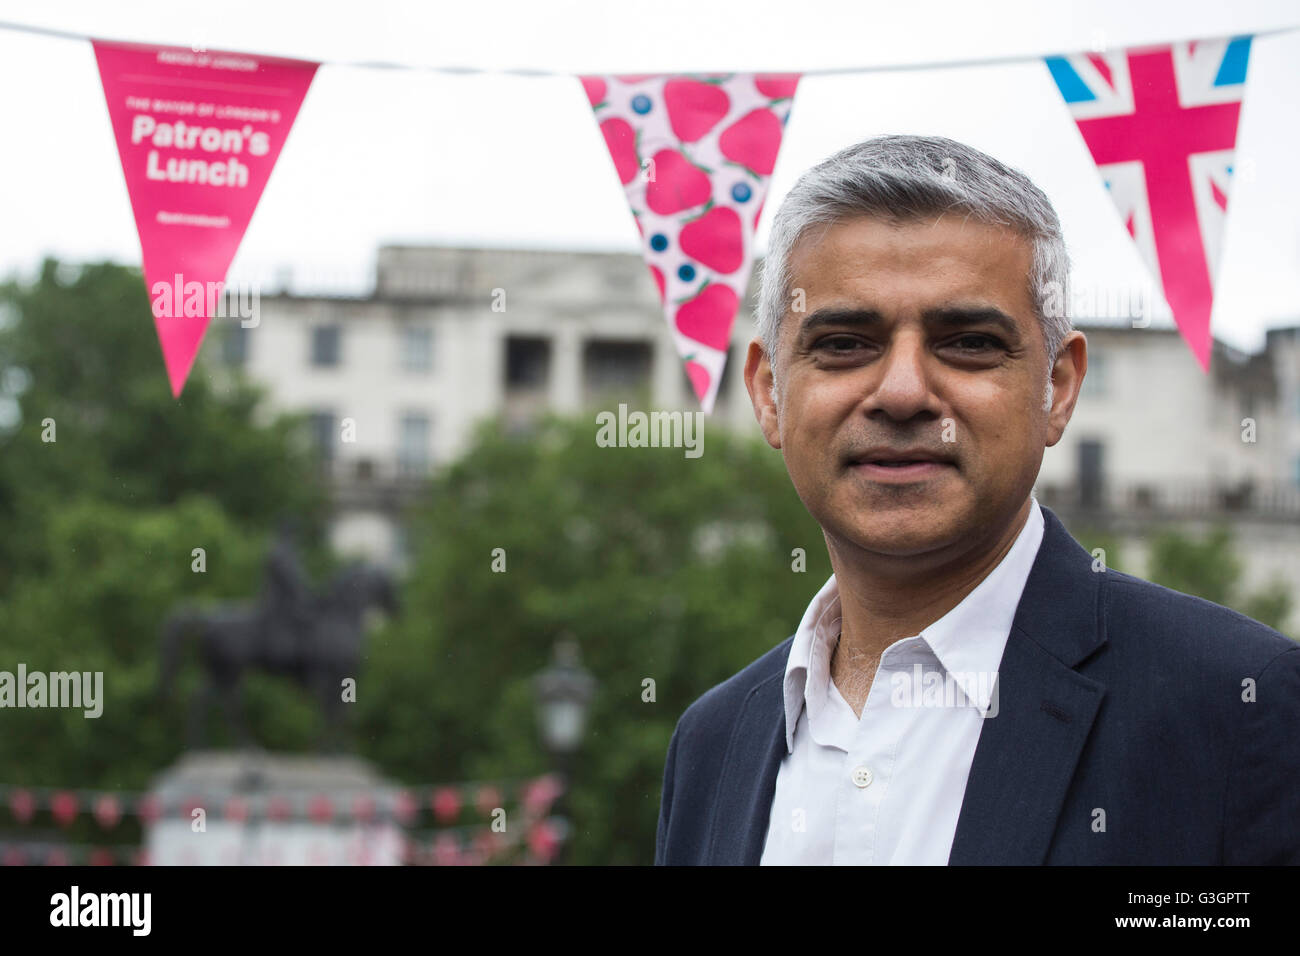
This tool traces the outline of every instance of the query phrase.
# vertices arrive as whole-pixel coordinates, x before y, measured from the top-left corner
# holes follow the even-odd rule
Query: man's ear
[[[756,337],[749,345],[744,370],[745,385],[750,396],[757,420],[767,442],[774,448],[781,449],[780,431],[777,407],[773,394],[774,379],[769,359],[760,339]]]
[[[1087,348],[1084,334],[1076,330],[1066,336],[1051,370],[1052,398],[1049,414],[1047,447],[1051,447],[1059,442],[1071,418],[1087,369]]]

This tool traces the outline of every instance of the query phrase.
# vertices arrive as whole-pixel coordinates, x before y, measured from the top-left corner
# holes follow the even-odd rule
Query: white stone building
[[[203,360],[238,366],[269,389],[274,408],[307,412],[334,479],[339,507],[332,533],[336,548],[391,562],[403,561],[404,545],[398,511],[438,464],[452,460],[465,448],[478,421],[495,413],[520,422],[541,411],[571,413],[628,402],[632,407],[692,410],[697,406],[663,320],[653,282],[638,255],[388,246],[380,250],[373,287],[361,296],[262,295],[258,327],[241,331],[233,321],[215,322]],[[1142,561],[1151,528],[1173,522],[1196,529],[1224,520],[1232,524],[1252,587],[1281,576],[1300,593],[1300,327],[1273,330],[1262,353],[1244,356],[1216,341],[1210,375],[1205,377],[1174,329],[1076,321],[1089,340],[1090,366],[1083,395],[1064,440],[1045,454],[1037,495],[1069,522],[1101,527],[1124,540],[1124,554]],[[747,301],[733,329],[732,352],[711,423],[759,435],[742,377],[743,356],[754,329]]]

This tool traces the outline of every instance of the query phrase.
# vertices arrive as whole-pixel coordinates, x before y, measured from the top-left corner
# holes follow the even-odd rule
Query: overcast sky
[[[701,0],[421,3],[375,0],[300,4],[265,0],[23,3],[0,0],[0,19],[116,39],[283,55],[323,61],[232,268],[231,279],[262,277],[281,266],[343,286],[364,282],[379,244],[398,242],[638,251],[638,234],[579,82],[570,77],[454,76],[417,70],[382,70],[329,63],[387,61],[411,64],[623,73],[851,68],[1046,54],[1300,26],[1295,0],[1035,2],[815,2],[706,3]],[[842,146],[884,132],[935,133],[966,141],[1023,170],[1044,188],[1062,215],[1077,285],[1136,289],[1146,274],[1100,183],[1088,153],[1041,61],[1020,64],[807,77],[799,87],[758,238],[762,248],[772,211],[798,174]],[[0,30],[0,226],[0,274],[29,271],[45,255],[139,263],[139,245],[90,44]],[[1238,170],[1216,290],[1214,334],[1239,348],[1255,349],[1266,327],[1300,322],[1300,31],[1255,42],[1238,140]]]

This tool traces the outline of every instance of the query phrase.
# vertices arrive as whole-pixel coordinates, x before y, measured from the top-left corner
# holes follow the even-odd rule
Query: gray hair
[[[1024,174],[971,147],[944,137],[901,135],[877,137],[843,149],[801,175],[776,212],[762,270],[756,319],[759,335],[776,377],[776,357],[781,325],[792,299],[790,260],[795,247],[811,228],[862,216],[902,223],[928,219],[954,210],[984,223],[1009,226],[1031,242],[1030,295],[1046,341],[1050,396],[1050,370],[1072,323],[1065,307],[1069,261],[1059,220],[1047,196]]]

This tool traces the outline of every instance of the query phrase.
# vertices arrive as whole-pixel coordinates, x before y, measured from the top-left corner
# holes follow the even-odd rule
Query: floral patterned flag
[[[753,257],[754,235],[799,78],[799,74],[733,74],[589,76],[580,77],[642,236],[644,255],[659,291],[669,328],[702,409],[710,413],[716,399],[734,321],[748,283]]]

